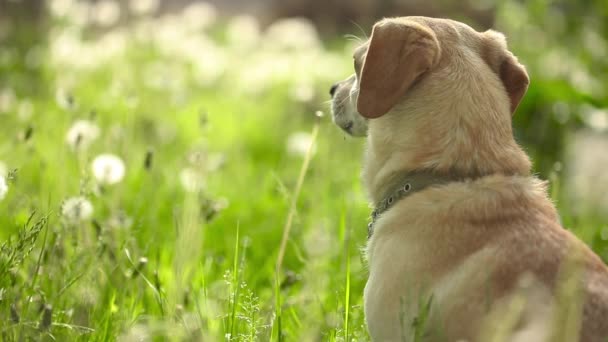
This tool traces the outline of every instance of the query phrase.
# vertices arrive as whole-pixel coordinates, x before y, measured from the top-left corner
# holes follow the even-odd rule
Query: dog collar
[[[386,192],[386,196],[377,204],[371,214],[370,221],[368,224],[368,240],[373,234],[375,223],[379,217],[393,206],[400,200],[412,194],[431,186],[440,185],[455,181],[461,181],[463,178],[450,175],[441,175],[433,173],[420,171],[407,173],[402,177],[397,177],[397,180],[393,182],[394,186],[390,186]]]

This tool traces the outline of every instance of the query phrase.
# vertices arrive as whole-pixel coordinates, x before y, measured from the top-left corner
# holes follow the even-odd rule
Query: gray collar
[[[415,171],[393,177],[394,181],[389,182],[390,186],[388,186],[383,200],[376,204],[375,208],[371,214],[371,221],[368,225],[368,240],[372,236],[374,229],[374,225],[378,218],[400,200],[412,194],[431,186],[442,185],[451,182],[464,180],[464,178],[453,175],[442,175],[430,172],[419,171]]]

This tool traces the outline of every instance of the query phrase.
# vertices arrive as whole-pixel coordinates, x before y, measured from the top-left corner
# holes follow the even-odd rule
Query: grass
[[[274,46],[264,48],[274,53],[272,71],[287,63],[286,72],[276,72],[270,81],[264,80],[264,56],[251,56],[251,63],[242,63],[242,47],[212,37],[236,70],[224,70],[221,78],[201,80],[197,70],[213,57],[202,48],[199,63],[180,52],[170,56],[156,48],[152,41],[138,41],[132,32],[123,32],[130,43],[122,52],[87,69],[69,65],[61,61],[43,63],[33,71],[20,64],[18,55],[3,61],[12,78],[40,83],[36,92],[19,84],[0,83],[18,98],[0,117],[0,159],[10,168],[8,196],[0,201],[1,250],[0,265],[0,334],[5,341],[30,339],[63,341],[152,340],[334,341],[367,340],[361,303],[366,274],[361,248],[366,242],[368,208],[359,179],[363,141],[347,138],[332,125],[328,116],[317,118],[315,111],[326,111],[326,90],[333,81],[350,73],[349,56],[340,47],[329,50],[321,47],[309,56],[309,48]],[[565,223],[600,253],[606,242],[597,239],[601,218],[567,211],[564,192],[553,186]],[[91,161],[102,152],[118,155],[126,164],[126,174],[118,184],[100,185],[91,172]],[[66,142],[66,133],[77,119],[87,119],[99,127],[100,135],[87,147],[72,148]],[[67,199],[80,195],[92,202],[93,215],[76,223],[68,219],[62,209]],[[298,132],[314,142],[314,148],[288,146]],[[261,89],[254,89],[240,77],[258,65],[261,74],[252,76]],[[419,318],[415,340],[423,339],[423,317]],[[55,42],[51,39],[44,51],[51,57]],[[194,175],[195,185],[189,177],[184,187],[184,169]],[[32,108],[29,116],[23,113],[26,102]],[[559,184],[561,175],[556,172],[552,183]],[[72,27],[68,24],[58,23],[58,30]],[[419,303],[427,312],[430,301]],[[542,146],[531,147],[542,155]],[[313,79],[301,78],[314,73]]]
[[[40,67],[39,76],[47,83],[44,90],[35,95],[13,88],[21,102],[27,100],[34,108],[31,118],[19,119],[17,103],[1,118],[0,159],[13,171],[7,196],[0,203],[0,235],[3,241],[0,306],[2,339],[83,340],[91,341],[152,339],[185,340],[292,340],[365,338],[361,298],[350,293],[362,293],[365,273],[359,248],[365,240],[366,202],[358,180],[362,142],[347,139],[333,127],[328,116],[316,118],[316,110],[328,111],[323,102],[328,81],[314,80],[313,98],[301,102],[289,94],[295,83],[289,80],[274,81],[264,92],[253,95],[235,91],[230,76],[211,85],[201,85],[186,75],[180,101],[170,88],[157,89],[145,84],[145,66],[160,60],[173,69],[189,70],[189,63],[162,58],[154,49],[144,46],[91,70],[81,71],[49,63]],[[127,169],[123,180],[113,185],[99,185],[91,171],[91,161],[101,153],[113,153],[123,160]],[[101,135],[86,148],[72,149],[66,141],[67,132],[77,119],[87,119],[99,127]],[[62,205],[73,196],[84,196],[95,208],[91,217],[79,222],[70,222],[62,212]],[[288,140],[296,132],[317,138],[313,153],[288,151]],[[187,191],[179,177],[184,169],[193,169],[204,185],[198,192]],[[70,86],[63,94],[55,94],[67,79]]]

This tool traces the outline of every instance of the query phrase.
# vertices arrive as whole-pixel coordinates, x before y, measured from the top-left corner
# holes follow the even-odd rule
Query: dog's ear
[[[374,25],[368,49],[360,75],[359,84],[359,93],[357,103],[357,111],[366,118],[377,118],[387,113],[405,95],[408,90],[423,74],[434,66],[439,58],[440,50],[435,33],[429,28],[412,20],[386,19]]]
[[[510,51],[508,51],[505,37],[502,34],[492,30],[484,32],[484,45],[483,47],[485,60],[499,77],[502,82],[510,100],[510,109],[513,114],[527,91],[529,83],[529,78],[525,68]]]

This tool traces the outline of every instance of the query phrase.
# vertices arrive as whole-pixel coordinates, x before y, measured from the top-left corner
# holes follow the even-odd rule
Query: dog
[[[374,208],[366,251],[369,275],[364,292],[364,308],[369,335],[376,341],[608,341],[608,268],[586,245],[561,226],[558,213],[547,195],[547,183],[531,175],[531,161],[513,137],[511,117],[528,89],[529,78],[525,68],[508,49],[504,35],[492,30],[478,32],[465,24],[447,19],[420,17],[385,18],[374,25],[371,36],[353,52],[355,74],[331,87],[333,121],[351,136],[368,136],[362,178]]]

